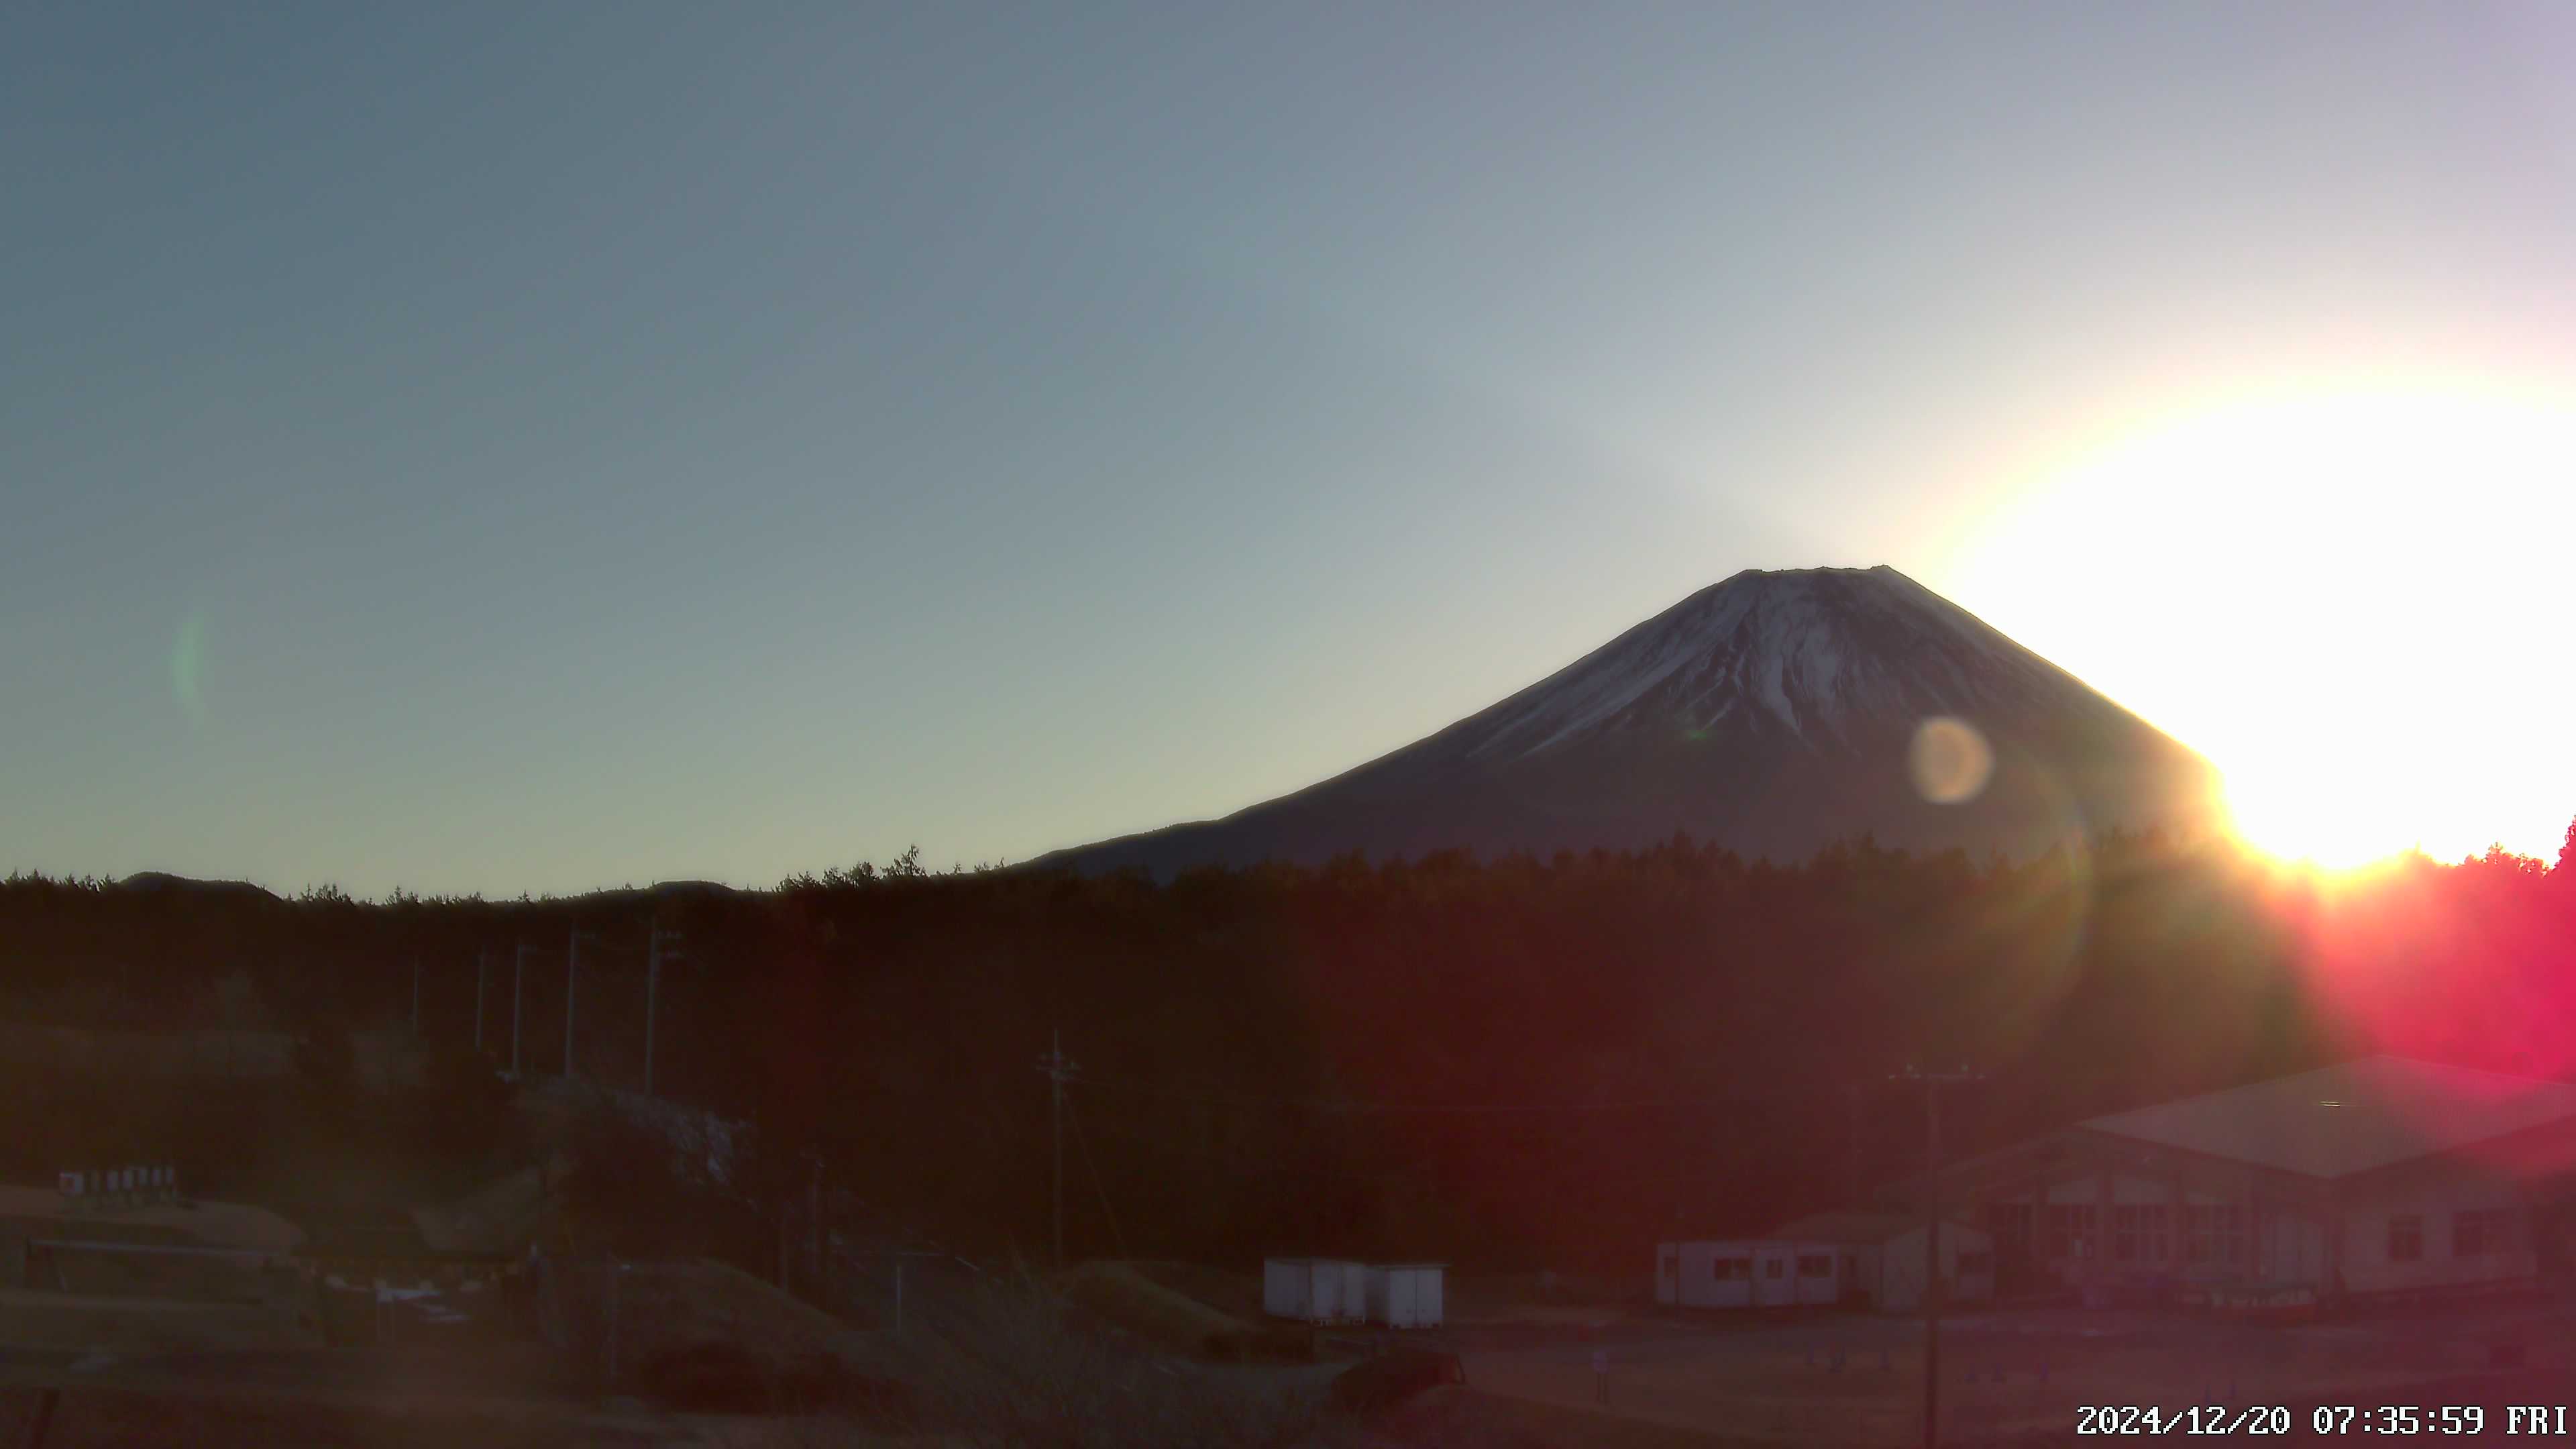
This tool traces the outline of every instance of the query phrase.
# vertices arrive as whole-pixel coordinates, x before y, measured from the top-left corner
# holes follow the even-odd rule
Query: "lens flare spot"
[[[200,684],[203,666],[203,616],[192,613],[182,621],[172,650],[171,673],[174,698],[182,712],[192,723],[202,720],[204,713]]]
[[[1917,790],[1927,800],[1941,804],[1963,804],[1976,798],[1990,781],[1995,763],[1994,752],[1975,726],[1954,717],[1939,716],[1926,719],[1916,729],[1909,753],[1910,770]]]

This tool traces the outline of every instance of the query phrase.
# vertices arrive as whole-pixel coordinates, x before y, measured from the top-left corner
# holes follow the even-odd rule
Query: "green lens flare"
[[[180,708],[192,723],[202,721],[204,710],[200,689],[203,664],[203,616],[193,612],[181,623],[172,653],[171,672],[174,696]]]

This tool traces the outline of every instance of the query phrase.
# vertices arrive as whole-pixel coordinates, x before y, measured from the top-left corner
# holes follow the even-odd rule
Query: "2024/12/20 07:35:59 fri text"
[[[2312,1435],[2466,1436],[2485,1433],[2492,1422],[2508,1434],[2558,1437],[2568,1435],[2568,1412],[2564,1405],[2515,1405],[2491,1411],[2479,1406],[2443,1405],[2321,1405],[2307,1412],[2307,1428]],[[2078,1435],[2287,1435],[2296,1421],[2288,1407],[2197,1405],[2172,1408],[2154,1405],[2088,1406],[2078,1410]]]

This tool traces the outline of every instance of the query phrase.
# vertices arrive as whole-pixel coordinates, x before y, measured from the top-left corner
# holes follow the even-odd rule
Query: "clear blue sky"
[[[94,4],[0,9],[0,868],[517,895],[686,876],[754,884],[921,844],[933,864],[999,859],[1232,809],[1332,773],[1490,703],[1702,585],[1744,568],[1894,562],[2215,753],[2135,624],[2208,594],[2193,557],[2120,546],[2137,492],[2051,515],[2086,457],[2233,399],[2388,385],[2537,400],[2545,436],[2576,357],[2576,11],[2550,5],[1071,5]],[[2061,572],[1995,560],[2006,535]]]

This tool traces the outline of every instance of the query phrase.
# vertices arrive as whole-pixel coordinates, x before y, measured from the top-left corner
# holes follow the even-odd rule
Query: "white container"
[[[1399,1329],[1440,1327],[1443,1321],[1445,1265],[1433,1263],[1377,1265],[1366,1270],[1366,1316],[1369,1322]]]
[[[1319,1259],[1268,1259],[1264,1266],[1264,1310],[1268,1315],[1319,1324],[1357,1323],[1364,1319],[1366,1302],[1366,1269],[1354,1261]]]

